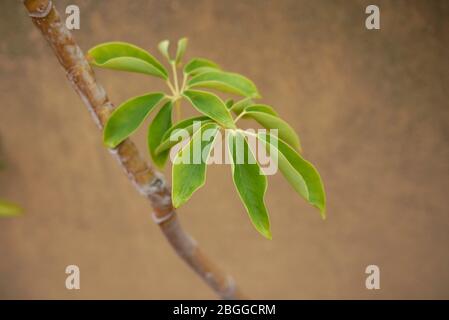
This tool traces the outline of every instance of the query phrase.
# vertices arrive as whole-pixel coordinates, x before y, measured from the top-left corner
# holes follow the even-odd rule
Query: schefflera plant
[[[288,123],[281,119],[272,106],[254,102],[261,97],[254,83],[242,75],[225,71],[216,63],[203,58],[193,58],[183,66],[182,61],[187,45],[187,38],[178,40],[176,53],[173,58],[169,53],[169,41],[165,40],[159,43],[158,48],[162,55],[168,62],[172,75],[167,70],[155,57],[145,50],[132,44],[123,42],[111,42],[99,44],[88,51],[88,59],[93,66],[110,69],[140,73],[160,78],[165,81],[168,87],[168,93],[160,92],[153,92],[130,98],[115,109],[104,128],[104,142],[107,147],[114,148],[138,129],[149,115],[160,106],[148,128],[148,149],[153,162],[158,168],[163,168],[167,161],[170,149],[182,141],[172,141],[171,136],[176,130],[183,129],[189,134],[189,140],[177,153],[172,166],[172,201],[175,208],[181,207],[205,182],[207,162],[202,156],[198,163],[188,163],[176,160],[183,157],[185,152],[193,152],[193,145],[199,145],[203,155],[210,153],[216,135],[225,130],[228,136],[233,182],[255,228],[265,237],[271,239],[270,222],[264,199],[267,188],[267,180],[248,145],[248,135],[253,134],[266,148],[269,153],[276,152],[279,169],[297,193],[318,209],[325,219],[325,194],[321,178],[315,167],[300,155],[301,148],[298,136]],[[268,133],[250,133],[237,127],[237,121],[242,118],[253,119],[266,129],[277,129],[277,136]],[[185,100],[199,112],[198,116],[180,120],[180,100]],[[229,100],[225,102],[217,95],[203,89],[208,89],[244,97],[238,101]],[[243,144],[246,161],[236,161],[235,145]],[[201,133],[207,131],[209,139],[204,139]],[[172,124],[175,113],[178,122]],[[182,81],[178,73],[182,73]]]

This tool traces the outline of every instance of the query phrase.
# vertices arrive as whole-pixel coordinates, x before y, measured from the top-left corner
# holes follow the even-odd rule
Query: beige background
[[[263,102],[273,104],[300,134],[307,158],[317,165],[322,175],[328,195],[328,219],[323,222],[316,211],[297,196],[281,176],[270,177],[267,203],[271,213],[274,240],[266,241],[254,231],[234,190],[228,166],[215,166],[209,169],[207,183],[180,212],[182,222],[209,254],[231,273],[250,297],[299,299],[310,298],[449,298],[449,219],[447,192],[449,188],[449,126],[448,91],[449,1],[374,1],[381,7],[381,31],[369,31],[364,28],[365,7],[373,1],[265,1],[261,0],[217,1],[196,0],[170,1],[91,1],[55,1],[61,13],[70,2],[81,7],[81,30],[73,32],[84,51],[101,41],[120,40],[133,42],[155,53],[157,41],[187,36],[190,40],[187,57],[203,56],[219,62],[224,68],[247,75],[255,81],[264,97]],[[101,143],[101,136],[81,102],[71,88],[51,52],[17,1],[0,1],[0,119],[1,153],[9,167],[0,174],[0,196],[23,204],[26,213],[20,218],[0,220],[0,298],[194,298],[215,298],[209,289],[176,257],[151,219],[148,203],[137,194]],[[163,88],[159,81],[140,75],[101,70],[96,72],[114,103],[119,103],[131,96]],[[369,291],[364,288],[365,266],[376,263],[381,269],[381,291]],[[76,263],[81,269],[81,291],[65,290],[65,266]],[[144,129],[135,136],[139,146],[146,153]]]

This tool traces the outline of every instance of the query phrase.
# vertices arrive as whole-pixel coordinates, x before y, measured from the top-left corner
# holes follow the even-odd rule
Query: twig
[[[243,297],[240,291],[236,286],[231,276],[226,274],[202,252],[193,238],[183,230],[172,205],[170,190],[165,181],[163,175],[155,170],[142,159],[135,145],[131,140],[127,139],[116,148],[109,151],[116,158],[139,192],[150,200],[153,211],[153,219],[160,227],[165,236],[175,251],[215,292],[218,296],[224,299],[242,299]],[[23,0],[24,4],[35,25],[41,32],[52,48],[74,89],[79,95],[91,114],[98,127],[102,129],[113,109],[113,105],[109,100],[102,86],[97,83],[92,69],[69,31],[61,20],[57,11],[50,0]]]

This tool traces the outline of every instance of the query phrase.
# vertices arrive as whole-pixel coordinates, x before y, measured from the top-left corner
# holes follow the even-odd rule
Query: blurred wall
[[[447,192],[449,188],[449,123],[448,91],[449,1],[266,1],[262,0],[226,1],[188,0],[92,1],[55,1],[61,14],[68,4],[79,4],[81,11],[81,29],[73,32],[83,50],[103,41],[122,40],[138,44],[156,54],[157,41],[167,38],[175,41],[184,35],[190,39],[187,57],[204,56],[220,63],[225,69],[243,73],[255,81],[264,97],[263,102],[274,105],[300,134],[306,157],[318,167],[325,183],[328,199],[328,219],[322,222],[317,211],[300,199],[280,175],[270,177],[267,202],[271,214],[273,241],[265,240],[255,232],[234,190],[228,166],[214,166],[209,169],[207,184],[179,212],[182,222],[208,253],[230,272],[250,298],[312,298],[449,298],[449,217]],[[0,298],[146,298],[215,298],[213,294],[174,254],[150,217],[151,212],[147,201],[138,195],[102,144],[101,136],[85,108],[66,80],[63,71],[18,1],[0,1],[0,124],[1,154],[9,166],[0,175],[0,196],[22,204],[26,213],[18,218],[0,220]],[[161,81],[140,75],[97,70],[96,74],[114,103],[118,104],[131,96],[163,88]],[[381,31],[365,30],[365,7],[373,2],[381,8]],[[65,266],[75,264],[81,268],[81,291],[65,290]],[[377,264],[381,271],[381,290],[371,292],[365,288],[365,266]],[[134,138],[146,153],[144,128]]]

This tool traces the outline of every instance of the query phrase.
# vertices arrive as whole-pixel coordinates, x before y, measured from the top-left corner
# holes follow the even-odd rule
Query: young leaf
[[[172,173],[172,197],[173,205],[176,209],[179,207],[189,199],[195,191],[204,185],[206,178],[206,167],[208,158],[214,141],[219,129],[218,125],[213,123],[209,123],[202,126],[192,137],[190,141],[176,156],[173,162]],[[208,134],[209,139],[203,136],[204,133]]]
[[[230,110],[234,112],[237,116],[238,115],[246,108],[252,105],[253,104],[252,99],[253,98],[245,98],[235,103],[234,104],[231,108]]]
[[[257,111],[245,111],[245,117],[249,117],[255,120],[260,124],[267,129],[278,129],[279,138],[283,140],[297,150],[301,152],[301,147],[298,135],[296,133],[290,126],[287,122],[277,117],[263,112]]]
[[[253,111],[266,113],[274,116],[278,117],[278,115],[277,113],[271,106],[263,104],[255,104],[247,107],[244,109],[246,113],[247,112]]]
[[[199,128],[206,123],[213,121],[209,117],[203,116],[199,116],[197,117],[193,117],[179,122],[175,125],[168,129],[164,134],[158,147],[156,148],[155,153],[158,154],[167,150],[181,141],[182,137],[178,140],[171,140],[170,138],[173,133],[181,129],[185,130],[190,137],[194,132],[194,122],[200,122],[198,126]]]
[[[164,134],[172,125],[171,119],[172,113],[172,103],[173,102],[169,101],[162,107],[150,125],[148,131],[148,146],[153,163],[161,169],[165,164],[169,154],[168,150],[164,152],[160,153],[156,153],[156,149],[161,142]]]
[[[201,58],[194,58],[187,63],[184,68],[184,72],[188,75],[195,75],[204,72],[216,70],[219,70],[220,68],[217,64],[209,60]]]
[[[2,200],[0,200],[0,217],[9,217],[18,215],[22,213],[22,209],[18,206],[15,204]]]
[[[168,74],[165,68],[153,56],[143,49],[131,44],[123,42],[110,42],[106,43],[100,44],[88,50],[88,56],[91,64],[99,67],[147,74],[159,77],[164,79],[168,79]]]
[[[244,205],[255,228],[266,238],[271,239],[270,223],[268,213],[264,203],[264,197],[267,187],[267,181],[266,176],[262,174],[259,166],[255,160],[253,155],[243,135],[239,132],[229,133],[228,138],[230,157],[232,160],[232,168],[233,180],[239,195]],[[247,161],[238,161],[238,157],[243,157],[248,154]],[[243,151],[236,146],[243,145]],[[238,156],[237,152],[243,152],[243,155]],[[238,139],[244,140],[238,143]]]
[[[214,94],[202,91],[191,90],[187,90],[183,94],[192,105],[200,112],[214,120],[226,128],[235,128],[234,122],[229,111],[226,107],[222,100],[215,95]]]
[[[104,142],[107,147],[114,148],[136,130],[146,118],[153,109],[164,97],[164,93],[150,93],[142,96],[134,97],[121,104],[111,115],[106,124],[104,130]]]
[[[225,103],[226,106],[229,111],[232,107],[234,103],[234,100],[232,99],[228,99]]]
[[[239,74],[220,71],[210,71],[198,74],[188,81],[188,88],[194,88],[198,87],[215,89],[224,92],[231,93],[248,97],[256,98],[260,98],[259,94],[256,87],[252,81],[245,77]]]
[[[171,59],[169,55],[169,40],[163,40],[158,44],[158,48],[162,55],[169,61],[171,61]]]
[[[178,41],[177,51],[175,61],[177,65],[179,65],[185,53],[188,41],[188,39],[187,38],[183,38]]]
[[[272,135],[258,133],[258,139],[266,145],[267,149],[270,154],[277,153],[278,165],[280,170],[284,176],[297,192],[311,204],[319,209],[323,220],[325,217],[325,212],[326,204],[325,193],[321,178],[318,172],[313,165],[304,159],[292,148],[283,141]]]

